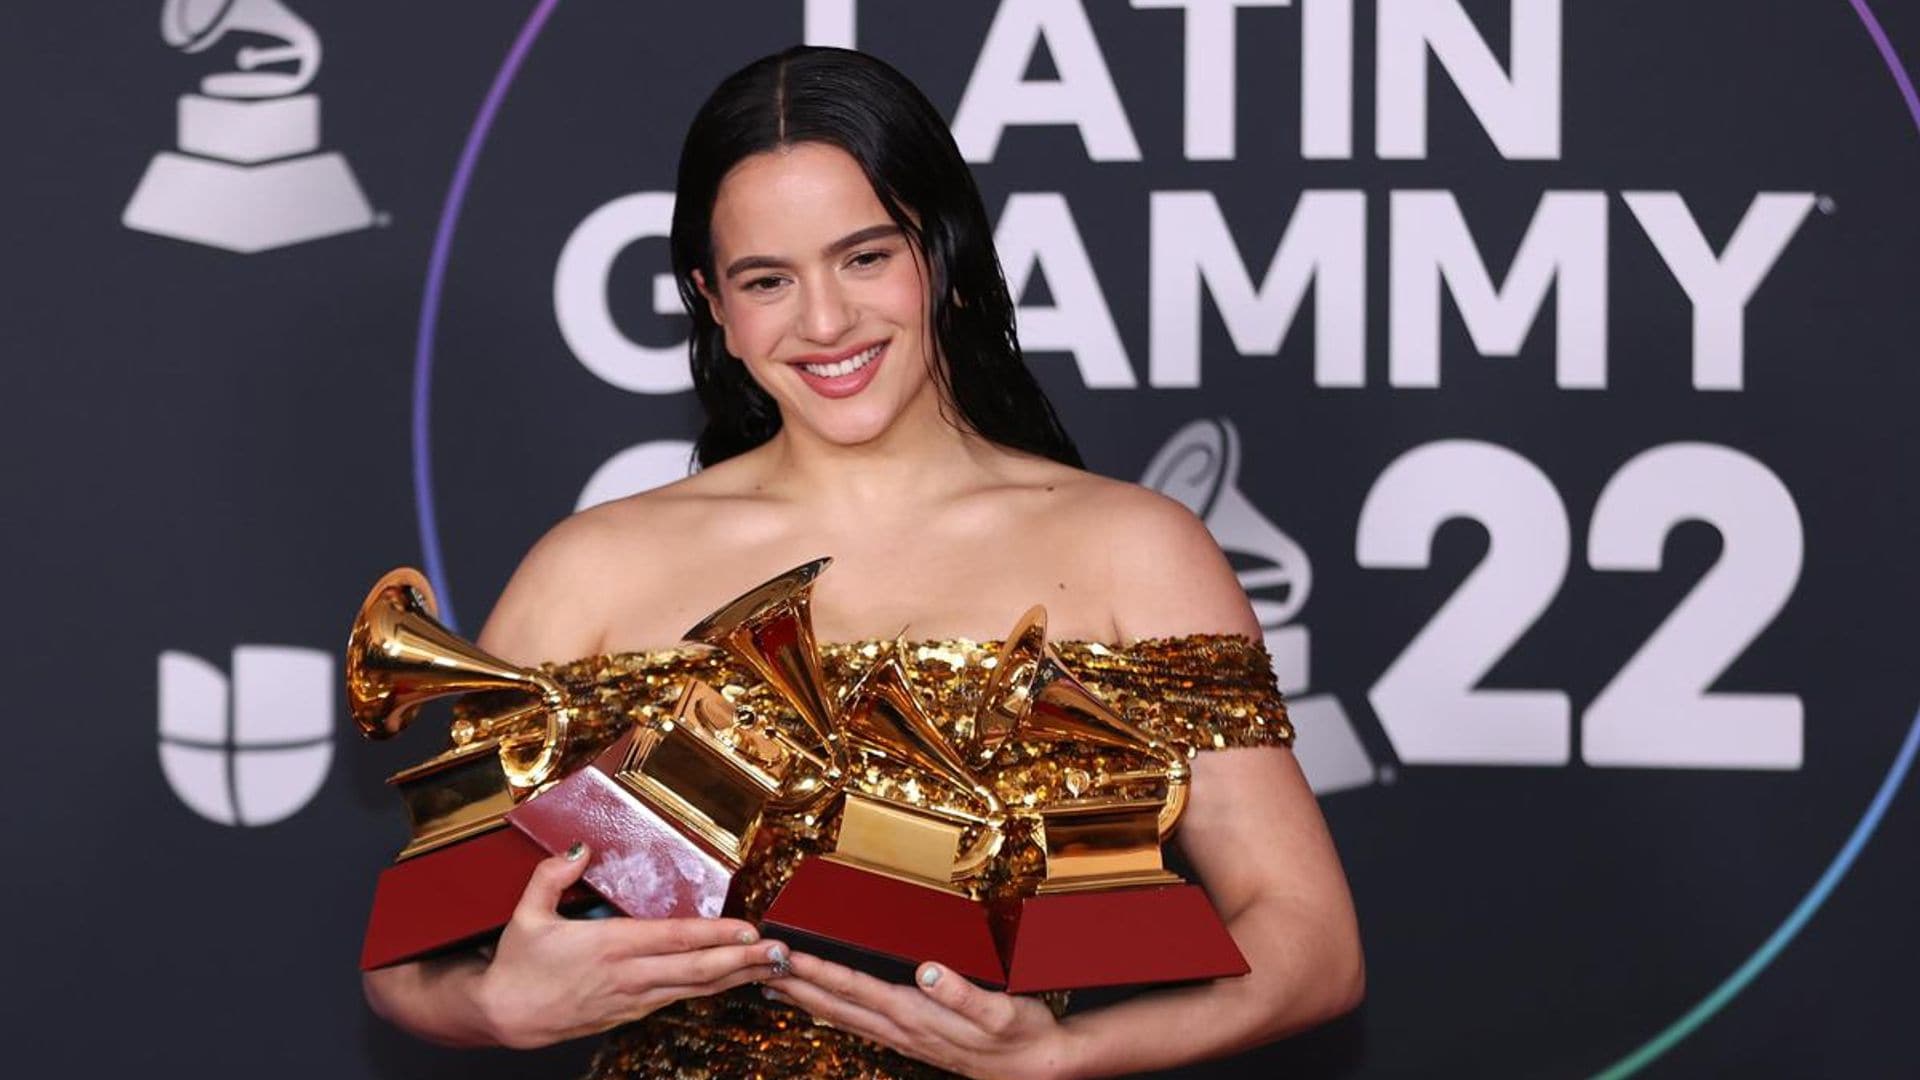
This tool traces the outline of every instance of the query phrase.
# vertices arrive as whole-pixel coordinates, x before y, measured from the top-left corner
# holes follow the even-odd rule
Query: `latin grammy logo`
[[[1305,605],[1312,581],[1311,564],[1301,546],[1272,523],[1239,489],[1240,447],[1237,431],[1228,420],[1193,420],[1174,434],[1156,455],[1142,476],[1142,484],[1182,503],[1202,519],[1224,550],[1251,557],[1258,563],[1238,573],[1261,626],[1281,688],[1289,693],[1308,686],[1309,649],[1307,628],[1288,624]]]
[[[1241,456],[1238,432],[1229,420],[1198,419],[1179,429],[1155,455],[1142,477],[1142,484],[1182,503],[1201,518],[1223,550],[1248,558],[1254,563],[1237,574],[1262,629],[1279,686],[1288,695],[1289,711],[1299,735],[1294,751],[1315,792],[1322,795],[1372,783],[1377,770],[1338,698],[1329,694],[1303,696],[1309,684],[1309,632],[1292,621],[1306,604],[1312,581],[1312,567],[1304,548],[1271,522],[1239,488]]]
[[[303,91],[320,68],[321,45],[313,29],[279,0],[167,0],[162,13],[162,35],[168,44],[191,54],[206,51],[230,33],[263,37],[278,44],[241,46],[233,56],[237,70],[215,73],[201,80],[200,93],[182,95],[177,105],[177,149],[155,154],[121,218],[128,228],[233,251],[251,253],[369,227],[375,215],[343,156],[320,152],[319,98]]]

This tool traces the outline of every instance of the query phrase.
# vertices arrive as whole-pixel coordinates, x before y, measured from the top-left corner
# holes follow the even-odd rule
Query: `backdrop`
[[[859,44],[902,67],[947,115],[984,188],[1032,362],[1095,470],[1162,488],[1206,518],[1254,598],[1358,902],[1370,967],[1365,1008],[1326,1030],[1192,1075],[1748,1075],[1912,1075],[1920,810],[1900,786],[1913,751],[1916,504],[1912,479],[1920,108],[1896,54],[1920,55],[1920,17],[1900,4],[1718,0],[1006,0],[1002,3],[152,1],[31,6],[1,41],[10,85],[4,379],[11,721],[10,1059],[39,1072],[385,1077],[566,1075],[586,1046],[536,1056],[438,1051],[389,1030],[363,1008],[354,964],[373,877],[402,841],[403,812],[382,778],[438,748],[442,729],[366,746],[343,721],[338,651],[365,588],[394,564],[425,565],[462,629],[473,632],[528,544],[575,507],[677,476],[696,425],[664,242],[679,138],[696,105],[725,72],[796,40]]]

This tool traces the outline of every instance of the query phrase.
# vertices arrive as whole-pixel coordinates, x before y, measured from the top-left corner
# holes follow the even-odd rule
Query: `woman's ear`
[[[729,355],[733,354],[730,332],[720,297],[708,287],[703,271],[695,267],[690,274],[696,289],[708,307],[711,317],[722,333],[723,345]]]
[[[717,295],[708,287],[702,270],[695,268],[691,273],[693,282],[697,290],[707,304],[711,316],[716,324],[725,329],[726,321],[721,303]]]

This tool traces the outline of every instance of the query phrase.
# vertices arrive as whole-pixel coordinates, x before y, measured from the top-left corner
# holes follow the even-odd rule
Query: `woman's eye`
[[[784,279],[776,276],[768,276],[749,280],[743,287],[746,291],[755,292],[772,292],[784,283]]]
[[[857,268],[872,268],[883,264],[890,257],[890,253],[881,251],[867,251],[856,254],[849,260],[850,264]]]

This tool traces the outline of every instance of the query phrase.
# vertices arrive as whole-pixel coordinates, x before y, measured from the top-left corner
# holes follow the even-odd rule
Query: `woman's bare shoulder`
[[[602,651],[616,628],[631,620],[635,600],[667,592],[704,545],[719,504],[737,501],[724,487],[699,475],[578,511],[555,524],[533,545],[512,575],[482,633],[481,644],[505,658],[524,663],[565,660]]]
[[[1143,486],[1043,459],[1027,459],[1013,473],[1021,487],[1046,492],[1052,510],[1067,516],[1096,515],[1104,530],[1122,529],[1136,542],[1159,544],[1212,546],[1206,530],[1183,504]]]
[[[1060,488],[1065,518],[1080,524],[1083,541],[1091,546],[1085,557],[1103,559],[1108,568],[1107,590],[1116,626],[1123,640],[1201,633],[1237,633],[1257,638],[1260,630],[1235,574],[1206,526],[1185,505],[1158,492],[1130,482],[1085,473],[1075,483]]]

